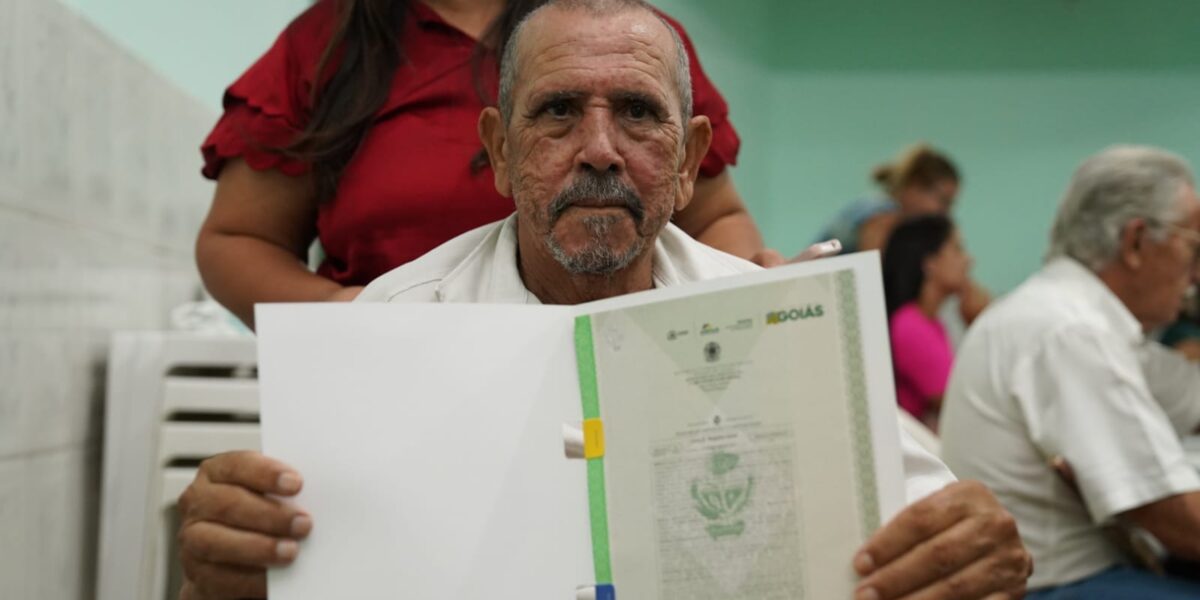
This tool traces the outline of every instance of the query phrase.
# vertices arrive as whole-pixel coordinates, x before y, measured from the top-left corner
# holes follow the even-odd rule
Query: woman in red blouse
[[[197,242],[197,263],[206,285],[215,298],[252,326],[254,302],[349,300],[370,280],[423,254],[465,231],[504,218],[513,211],[513,203],[497,193],[476,132],[477,115],[497,92],[497,52],[521,18],[545,0],[320,0],[289,25],[271,49],[225,92],[225,113],[203,145],[204,175],[217,180],[215,199]],[[678,225],[702,242],[761,263],[779,263],[778,254],[766,249],[725,168],[735,162],[739,144],[723,99],[703,73],[691,44],[679,23],[667,19],[682,35],[690,57],[696,114],[709,116],[713,127],[713,143],[703,163],[693,202],[675,218]],[[327,254],[315,275],[306,268],[307,250],[316,237]]]

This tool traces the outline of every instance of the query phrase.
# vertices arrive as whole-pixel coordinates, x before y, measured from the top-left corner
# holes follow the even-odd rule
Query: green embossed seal
[[[726,537],[740,537],[745,531],[745,522],[741,517],[750,502],[754,487],[754,479],[752,475],[742,475],[737,472],[740,460],[739,455],[727,452],[716,452],[711,456],[708,467],[709,476],[703,480],[693,480],[690,490],[695,509],[708,523],[705,529],[714,541]]]

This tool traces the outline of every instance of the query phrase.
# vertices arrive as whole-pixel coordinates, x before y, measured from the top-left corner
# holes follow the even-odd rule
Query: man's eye
[[[543,111],[556,118],[564,118],[570,115],[570,105],[565,101],[560,100],[548,103],[544,108]]]
[[[650,109],[643,103],[639,102],[635,102],[630,104],[627,110],[629,115],[632,119],[641,120],[650,116]]]

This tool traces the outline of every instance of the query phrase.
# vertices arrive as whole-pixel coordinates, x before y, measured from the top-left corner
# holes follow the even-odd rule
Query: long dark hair
[[[926,215],[905,220],[893,230],[883,252],[882,265],[883,279],[888,317],[892,316],[898,309],[918,298],[925,280],[924,263],[931,256],[937,254],[950,239],[955,229],[953,222],[947,217],[939,215]]]
[[[317,65],[310,101],[312,108],[306,126],[290,144],[277,150],[285,155],[311,163],[314,190],[319,201],[324,202],[332,199],[344,170],[353,158],[372,124],[376,113],[388,97],[395,71],[403,61],[401,36],[409,13],[410,0],[336,0],[336,21],[333,33]],[[480,39],[473,54],[472,67],[477,92],[486,105],[495,101],[487,95],[483,82],[482,63],[487,54],[499,57],[518,22],[547,0],[508,0],[505,8]],[[486,165],[486,157],[480,152],[471,163],[476,171]]]

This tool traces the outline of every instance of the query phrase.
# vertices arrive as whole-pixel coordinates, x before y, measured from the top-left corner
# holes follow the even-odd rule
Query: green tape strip
[[[591,321],[590,316],[581,316],[576,318],[575,325],[575,346],[584,420],[600,418],[595,367],[595,361]]]
[[[598,584],[613,584],[608,532],[604,462],[604,458],[597,458],[587,460],[589,501],[591,520],[591,529],[595,578]]]
[[[588,495],[595,578],[597,584],[612,584],[612,576],[608,529],[604,460],[602,457],[587,460]],[[583,414],[584,419],[600,418],[598,392],[591,320],[589,316],[579,316],[575,322],[575,347]]]

